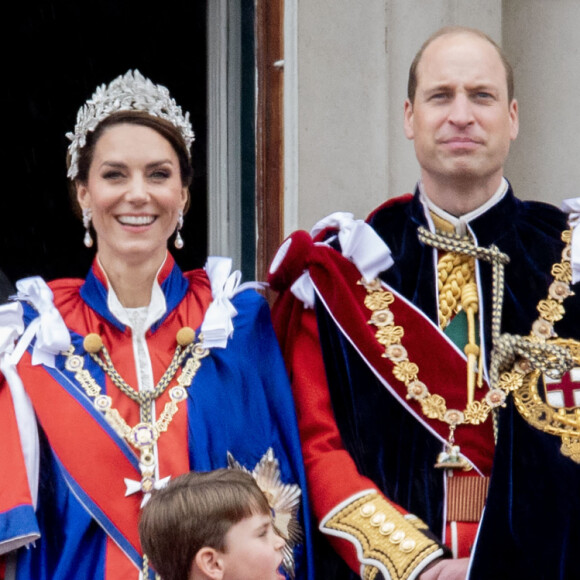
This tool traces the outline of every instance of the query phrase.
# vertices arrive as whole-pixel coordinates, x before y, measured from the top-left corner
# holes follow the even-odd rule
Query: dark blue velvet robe
[[[499,412],[499,431],[487,504],[475,549],[470,578],[480,580],[525,578],[529,580],[569,580],[580,577],[575,565],[575,549],[580,548],[580,466],[561,454],[559,438],[532,427],[521,417],[509,397],[507,406]],[[377,380],[340,332],[322,305],[317,304],[317,313],[322,345],[336,420],[344,442],[362,474],[369,476],[389,498],[423,519],[434,533],[439,533],[443,517],[443,474],[432,466],[441,446],[428,431],[414,420]],[[488,247],[494,244],[511,258],[505,269],[505,285],[501,332],[527,336],[537,315],[537,302],[546,298],[553,264],[559,262],[564,245],[559,236],[567,227],[565,214],[553,206],[536,202],[523,202],[515,198],[511,189],[495,206],[469,223],[478,246]],[[417,226],[427,225],[423,206],[417,195],[388,203],[374,211],[368,221],[391,249],[395,264],[381,275],[384,280],[416,305],[432,320],[437,321],[436,282],[434,250],[418,241]],[[482,261],[479,266],[481,281],[480,293],[484,318],[483,341],[488,361],[491,349],[491,264]],[[565,300],[566,317],[556,325],[556,332],[563,338],[580,338],[577,326],[580,303],[578,295]],[[349,578],[347,571],[327,577]]]

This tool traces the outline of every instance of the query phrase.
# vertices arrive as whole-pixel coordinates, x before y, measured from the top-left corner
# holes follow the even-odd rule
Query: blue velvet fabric
[[[186,445],[191,470],[202,471],[226,467],[228,451],[243,466],[252,471],[270,447],[279,463],[281,482],[299,485],[303,495],[297,516],[304,533],[303,541],[294,548],[296,580],[314,579],[313,555],[311,545],[311,518],[294,405],[283,359],[271,324],[269,307],[265,299],[252,289],[235,294],[231,301],[237,313],[233,320],[234,331],[225,348],[214,348],[204,360],[189,389],[187,401],[188,431]],[[0,514],[0,540],[13,538],[21,529],[26,533],[40,529],[41,537],[31,548],[18,550],[16,580],[101,580],[119,577],[119,572],[106,566],[107,533],[140,567],[141,556],[109,518],[106,510],[110,505],[98,506],[99,498],[90,497],[80,482],[76,482],[50,442],[51,433],[39,421],[41,457],[37,514],[16,505],[17,514],[29,527],[15,521],[11,512]],[[43,385],[53,381],[86,409],[86,415],[79,415],[78,421],[93,420],[102,426],[104,436],[113,440],[130,458],[138,470],[138,458],[125,441],[115,432],[65,367],[65,356],[56,356],[56,369],[38,367],[38,373],[46,372]],[[181,300],[184,286],[176,277],[185,278],[175,267],[163,286],[168,304],[173,306],[171,324],[177,325],[180,316],[187,316],[187,301]],[[63,413],[63,429],[72,430],[72,445],[78,446],[79,456],[88,454],[104,466],[110,459],[100,441],[77,441],[74,423],[69,423]],[[105,391],[105,373],[85,354],[84,366]],[[102,292],[91,304],[104,319],[112,318]],[[71,337],[77,353],[84,353],[83,336],[71,330]],[[24,305],[27,325],[38,313],[29,305]],[[66,321],[70,326],[83,325],[78,321],[86,314],[80,306],[75,312],[79,319]],[[107,502],[124,502],[124,497],[112,497],[103,492]],[[92,274],[89,279],[90,287],[103,287]],[[130,474],[108,472],[111,478]],[[105,491],[110,480],[104,480],[101,488]],[[26,371],[24,359],[18,370]],[[132,579],[140,574],[136,565]],[[134,516],[127,507],[129,522]],[[25,385],[27,375],[22,374]]]
[[[560,453],[560,439],[532,427],[520,416],[510,399],[508,405],[499,412],[499,432],[487,505],[477,542],[470,578],[476,580],[525,578],[529,580],[568,580],[579,577],[573,551],[580,546],[580,466]],[[443,515],[443,485],[441,472],[433,467],[440,444],[393,399],[344,338],[320,303],[317,310],[322,346],[336,419],[346,447],[352,455],[361,473],[368,476],[393,500],[428,523],[434,533],[440,532]],[[505,288],[501,332],[528,335],[533,321],[539,316],[536,309],[539,300],[546,298],[553,264],[560,261],[564,245],[559,236],[567,227],[565,214],[553,206],[537,202],[523,202],[515,198],[510,187],[503,199],[469,224],[479,246],[487,247],[494,244],[511,258],[505,269]],[[414,197],[388,203],[374,212],[368,221],[390,247],[395,264],[382,275],[383,279],[417,306],[433,320],[437,320],[435,257],[433,249],[419,242],[416,228],[427,223],[417,192]],[[491,347],[491,293],[492,270],[490,263],[480,261],[485,352],[489,362]],[[560,337],[580,337],[577,326],[580,304],[579,295],[565,300],[566,316],[555,328]]]

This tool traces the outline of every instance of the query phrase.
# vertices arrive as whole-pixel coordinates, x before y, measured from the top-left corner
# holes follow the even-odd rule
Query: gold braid
[[[439,323],[441,328],[445,329],[454,315],[461,309],[461,299],[463,287],[474,279],[475,267],[475,261],[473,257],[452,252],[448,252],[440,257],[437,267],[438,273],[439,309]]]

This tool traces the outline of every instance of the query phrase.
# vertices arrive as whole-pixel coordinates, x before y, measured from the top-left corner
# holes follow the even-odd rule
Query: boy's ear
[[[201,572],[203,578],[208,578],[212,580],[222,580],[225,570],[223,560],[219,551],[210,547],[202,547],[196,554],[192,568],[197,568],[199,572]]]

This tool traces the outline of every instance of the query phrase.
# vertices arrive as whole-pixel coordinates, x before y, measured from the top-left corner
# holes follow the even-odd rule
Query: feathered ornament
[[[282,549],[283,555],[282,566],[291,579],[295,579],[295,566],[293,548],[303,540],[303,532],[298,519],[298,513],[300,505],[301,489],[297,484],[286,484],[282,482],[279,463],[274,454],[273,449],[269,448],[251,472],[242,465],[228,451],[228,468],[244,470],[251,474],[266,497],[273,512],[273,524],[276,531],[286,542]]]

